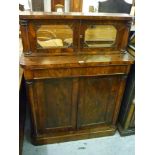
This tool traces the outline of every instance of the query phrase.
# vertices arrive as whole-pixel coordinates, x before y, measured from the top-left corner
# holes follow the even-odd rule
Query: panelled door
[[[75,127],[76,120],[75,119],[75,110],[76,110],[73,100],[74,102],[74,97],[72,93],[74,89],[73,85],[74,81],[72,78],[53,78],[51,79],[35,80],[34,83],[34,96],[36,111],[38,129],[40,133],[52,132],[59,131],[73,130]]]
[[[72,130],[72,131],[77,129],[91,127],[99,125],[108,125],[113,123],[114,112],[116,111],[116,107],[121,103],[118,100],[118,96],[122,96],[120,92],[122,80],[122,76],[118,75],[109,75],[107,76],[90,77],[68,78],[60,78],[42,79],[34,80],[33,85],[33,95],[34,103],[36,118],[37,125],[37,129],[40,134],[43,133],[62,131],[68,131]]]
[[[120,76],[101,76],[99,77],[95,77],[81,78],[80,81],[79,88],[78,115],[78,128],[84,128],[92,126],[108,124],[112,124],[113,117],[116,105],[118,94],[120,88],[121,78]]]

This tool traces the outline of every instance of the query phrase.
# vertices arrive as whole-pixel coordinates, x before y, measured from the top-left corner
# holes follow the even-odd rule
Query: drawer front
[[[74,68],[68,68],[50,69],[44,69],[32,70],[32,72],[29,71],[29,76],[26,76],[26,73],[25,75],[26,79],[36,79],[53,78],[71,77],[94,76],[107,75],[115,75],[124,74],[128,74],[130,67],[129,65],[112,65],[110,66],[104,66],[92,67]]]

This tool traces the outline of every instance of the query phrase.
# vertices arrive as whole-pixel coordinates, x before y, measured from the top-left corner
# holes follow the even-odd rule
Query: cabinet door
[[[79,90],[79,94],[78,113],[78,126],[79,128],[83,128],[95,125],[101,125],[112,124],[113,120],[114,113],[117,108],[116,104],[121,104],[119,103],[118,102],[118,96],[120,95],[121,83],[121,77],[119,76],[104,76],[100,77],[82,78],[80,79]]]
[[[82,52],[88,51],[92,51],[96,50],[97,52],[110,51],[124,50],[126,46],[128,41],[128,37],[129,29],[125,24],[120,21],[115,22],[111,21],[101,21],[103,20],[97,21],[93,21],[83,20],[81,21],[80,32],[80,47]]]
[[[28,26],[28,32],[24,28],[21,28],[22,34],[24,34],[28,33],[29,46],[28,48],[27,45],[28,43],[24,37],[25,41],[22,46],[26,48],[22,49],[25,51],[29,48],[29,49],[34,55],[37,54],[54,55],[62,55],[62,53],[67,54],[73,54],[76,49],[78,48],[79,40],[78,36],[79,30],[79,26],[80,22],[77,20],[72,20],[66,21],[65,19],[45,20],[35,20],[29,21]]]
[[[38,132],[47,133],[53,131],[51,132],[60,131],[71,130],[74,128],[76,119],[74,109],[75,111],[74,102],[74,97],[72,97],[72,92],[74,92],[74,85],[73,87],[74,80],[66,78],[62,78],[64,79],[51,79],[35,80],[34,83],[34,102],[36,110],[36,116],[37,120]]]

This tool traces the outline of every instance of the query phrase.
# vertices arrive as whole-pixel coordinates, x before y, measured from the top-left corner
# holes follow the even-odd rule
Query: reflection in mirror
[[[116,38],[117,31],[115,27],[111,25],[92,25],[90,26],[89,26],[85,32],[85,39],[84,44],[85,42],[85,47],[112,47],[114,45]]]
[[[72,28],[71,30],[71,26],[65,25],[43,25],[39,27],[37,31],[37,48],[67,48],[72,47],[73,33]]]

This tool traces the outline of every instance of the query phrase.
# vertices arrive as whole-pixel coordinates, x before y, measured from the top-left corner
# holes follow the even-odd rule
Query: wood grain
[[[111,123],[112,121],[112,117],[111,117],[115,110],[115,104],[119,104],[117,103],[115,103],[115,99],[118,94],[119,91],[117,89],[119,85],[120,81],[119,76],[106,76],[102,77],[84,78],[82,78],[80,80],[80,88],[79,92],[80,92],[79,96],[78,119],[78,127],[81,128],[90,126],[94,126]]]

